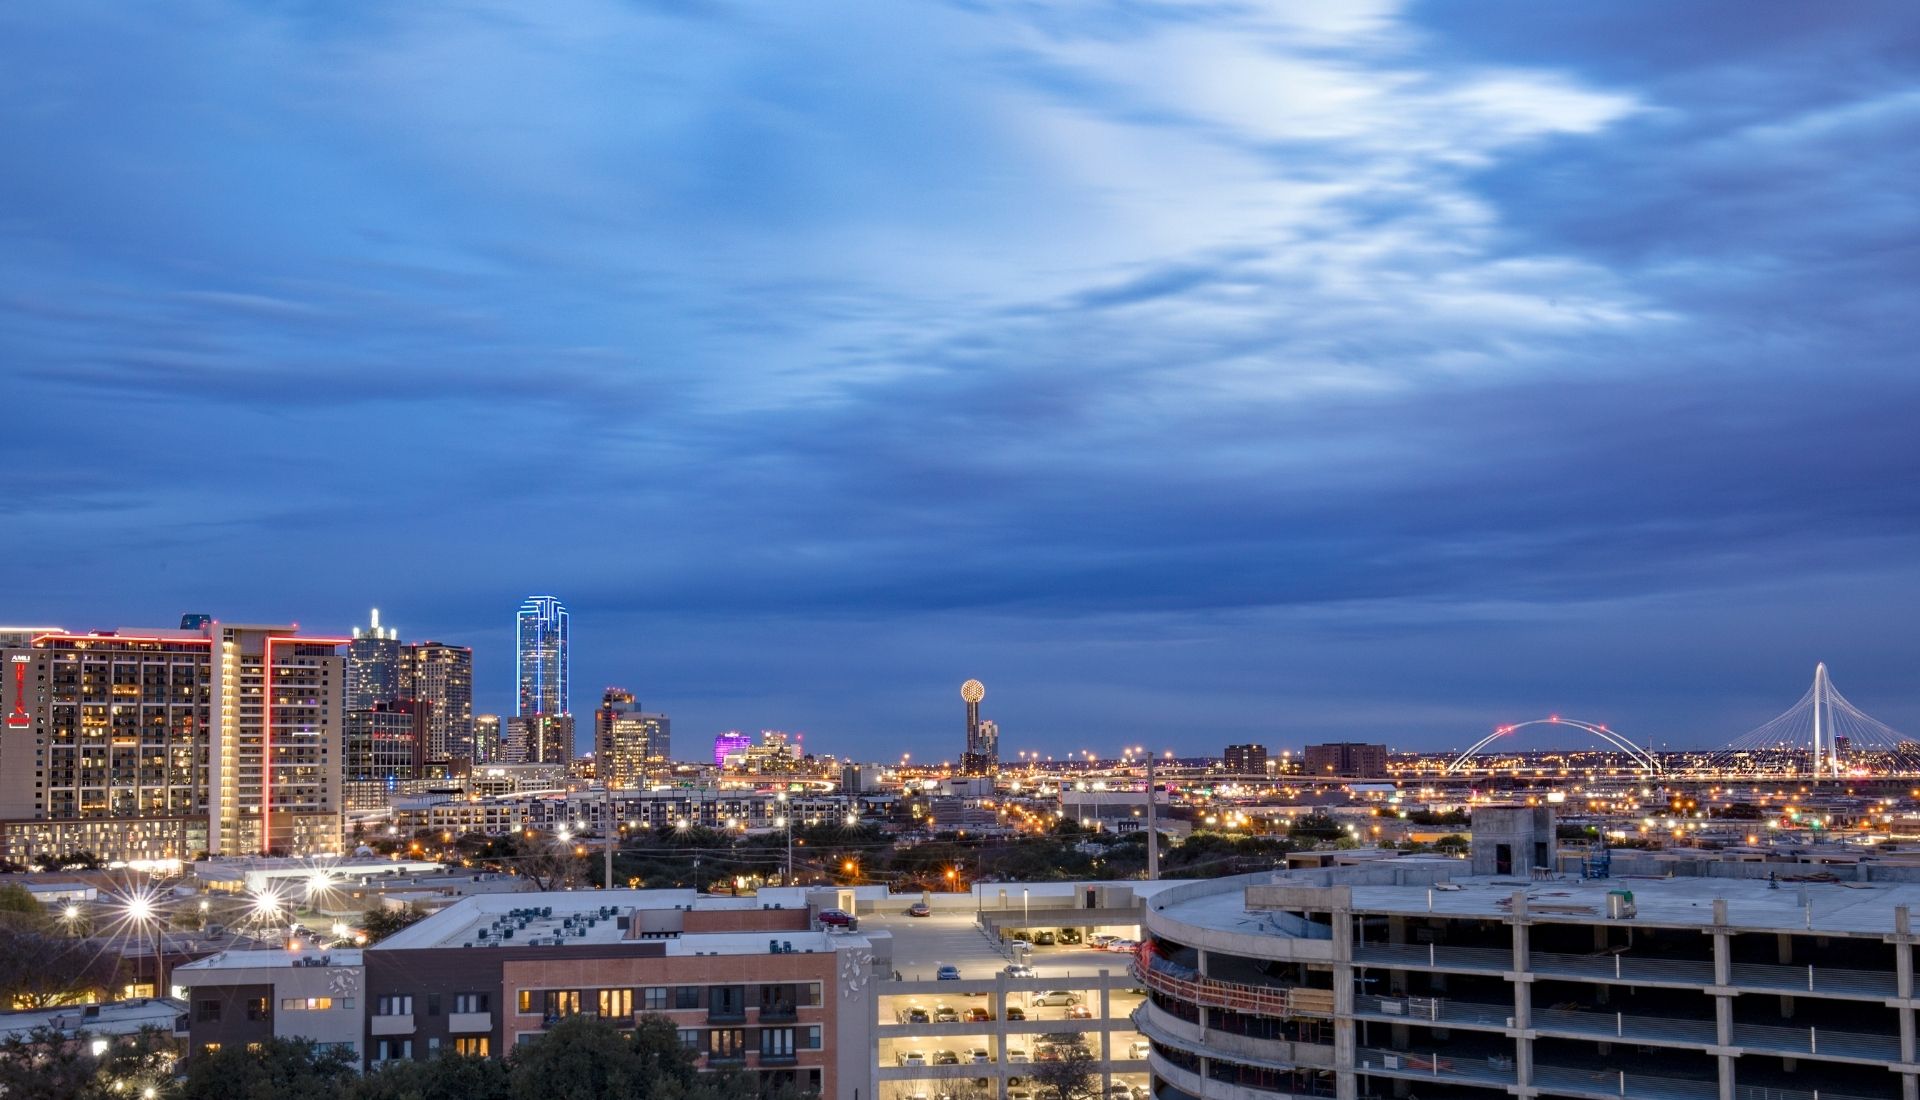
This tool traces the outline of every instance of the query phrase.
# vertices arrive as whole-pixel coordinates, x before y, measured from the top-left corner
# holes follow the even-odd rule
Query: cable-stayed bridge
[[[1920,743],[1860,710],[1835,688],[1824,663],[1817,665],[1812,685],[1794,705],[1772,719],[1715,749],[1657,752],[1604,725],[1555,715],[1499,727],[1451,760],[1440,774],[1459,776],[1541,770],[1537,763],[1519,764],[1516,757],[1535,757],[1550,752],[1599,756],[1609,774],[1636,774],[1649,778],[1865,778],[1920,774]],[[1578,734],[1575,745],[1543,743],[1529,750],[1503,740],[1545,727]]]

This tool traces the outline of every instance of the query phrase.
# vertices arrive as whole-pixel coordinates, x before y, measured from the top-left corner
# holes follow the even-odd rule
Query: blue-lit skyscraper
[[[516,621],[516,715],[521,716],[570,714],[569,656],[569,614],[563,603],[553,596],[530,596],[521,604]]]

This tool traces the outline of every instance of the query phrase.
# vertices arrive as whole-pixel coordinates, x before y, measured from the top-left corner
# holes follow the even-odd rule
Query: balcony
[[[375,1036],[392,1036],[412,1034],[416,1029],[414,1015],[374,1015],[369,1017],[371,1034]]]
[[[759,1020],[764,1023],[785,1022],[792,1022],[798,1019],[798,1003],[775,1003],[773,1004],[763,1004],[759,1009]]]
[[[758,1064],[762,1067],[775,1067],[794,1066],[798,1064],[798,1058],[796,1053],[763,1053],[759,1055]]]
[[[472,1012],[470,1013],[451,1013],[448,1017],[448,1031],[453,1034],[491,1033],[492,1027],[492,1017],[490,1012]]]

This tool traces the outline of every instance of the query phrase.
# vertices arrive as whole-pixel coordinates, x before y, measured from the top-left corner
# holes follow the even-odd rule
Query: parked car
[[[1118,953],[1133,953],[1140,945],[1139,941],[1131,939],[1117,939],[1105,945],[1105,950]]]
[[[1037,991],[1030,997],[1030,1004],[1037,1006],[1069,1006],[1081,1004],[1082,999],[1078,993],[1064,990]]]
[[[1032,966],[1024,964],[1011,964],[1003,968],[1004,972],[1010,977],[1021,978],[1037,977],[1037,973]]]
[[[1107,1094],[1108,1100],[1135,1100],[1135,1091],[1128,1085],[1121,1083],[1115,1083],[1110,1086]]]
[[[1005,1018],[1009,1021],[1024,1021],[1026,1017],[1024,1009],[1018,1006],[1008,1006],[1005,1011]]]
[[[907,1009],[906,1018],[906,1023],[924,1024],[930,1022],[930,1016],[926,1008],[915,1006]]]
[[[1056,938],[1052,931],[1042,930],[1033,935],[1032,942],[1035,946],[1055,946]]]
[[[1083,940],[1082,934],[1079,930],[1070,928],[1061,928],[1057,934],[1059,943],[1065,945],[1080,945]]]
[[[1090,1008],[1084,1005],[1071,1005],[1066,1008],[1065,1018],[1072,1019],[1092,1019],[1092,1014]]]
[[[1013,938],[1006,943],[1008,947],[1017,954],[1031,951],[1032,945],[1029,941],[1019,938]]]
[[[1007,1047],[1005,1057],[1006,1062],[1010,1064],[1019,1063],[1027,1063],[1031,1060],[1028,1053],[1024,1048],[1014,1047]]]
[[[854,922],[853,916],[839,909],[823,909],[818,915],[817,920],[820,925],[830,927],[851,927]]]
[[[993,1013],[990,1009],[979,1006],[969,1007],[963,1014],[965,1022],[988,1022],[994,1019]]]
[[[1131,1059],[1139,1060],[1147,1058],[1150,1052],[1150,1043],[1145,1040],[1136,1040],[1129,1043],[1128,1054]]]
[[[916,1050],[900,1051],[897,1055],[898,1064],[903,1067],[921,1068],[927,1066],[927,1060],[924,1052]]]
[[[936,973],[937,980],[960,980],[961,975],[958,967],[950,964],[940,966]]]
[[[972,1064],[990,1064],[993,1060],[991,1054],[986,1048],[976,1047],[968,1051],[968,1061]]]
[[[1032,1091],[1024,1087],[1013,1087],[1008,1090],[1007,1095],[1007,1100],[1034,1100],[1034,1095]]]
[[[935,1066],[947,1066],[960,1064],[960,1058],[956,1051],[949,1050],[941,1050],[933,1052],[931,1064]]]
[[[1089,936],[1086,941],[1089,946],[1104,948],[1108,944],[1121,937],[1115,935],[1104,933],[1097,933]]]
[[[910,917],[929,917],[931,914],[931,907],[924,902],[918,902],[909,906],[906,911],[906,915]]]
[[[959,1012],[949,1005],[937,1005],[933,1013],[933,1022],[942,1023],[959,1022]]]

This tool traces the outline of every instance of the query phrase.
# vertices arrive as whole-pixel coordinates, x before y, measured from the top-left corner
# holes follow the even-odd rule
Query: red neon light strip
[[[24,702],[27,689],[26,684],[27,662],[17,662],[13,664],[15,683],[14,711],[7,717],[7,725],[11,727],[22,727],[31,725],[32,718],[25,709]]]

